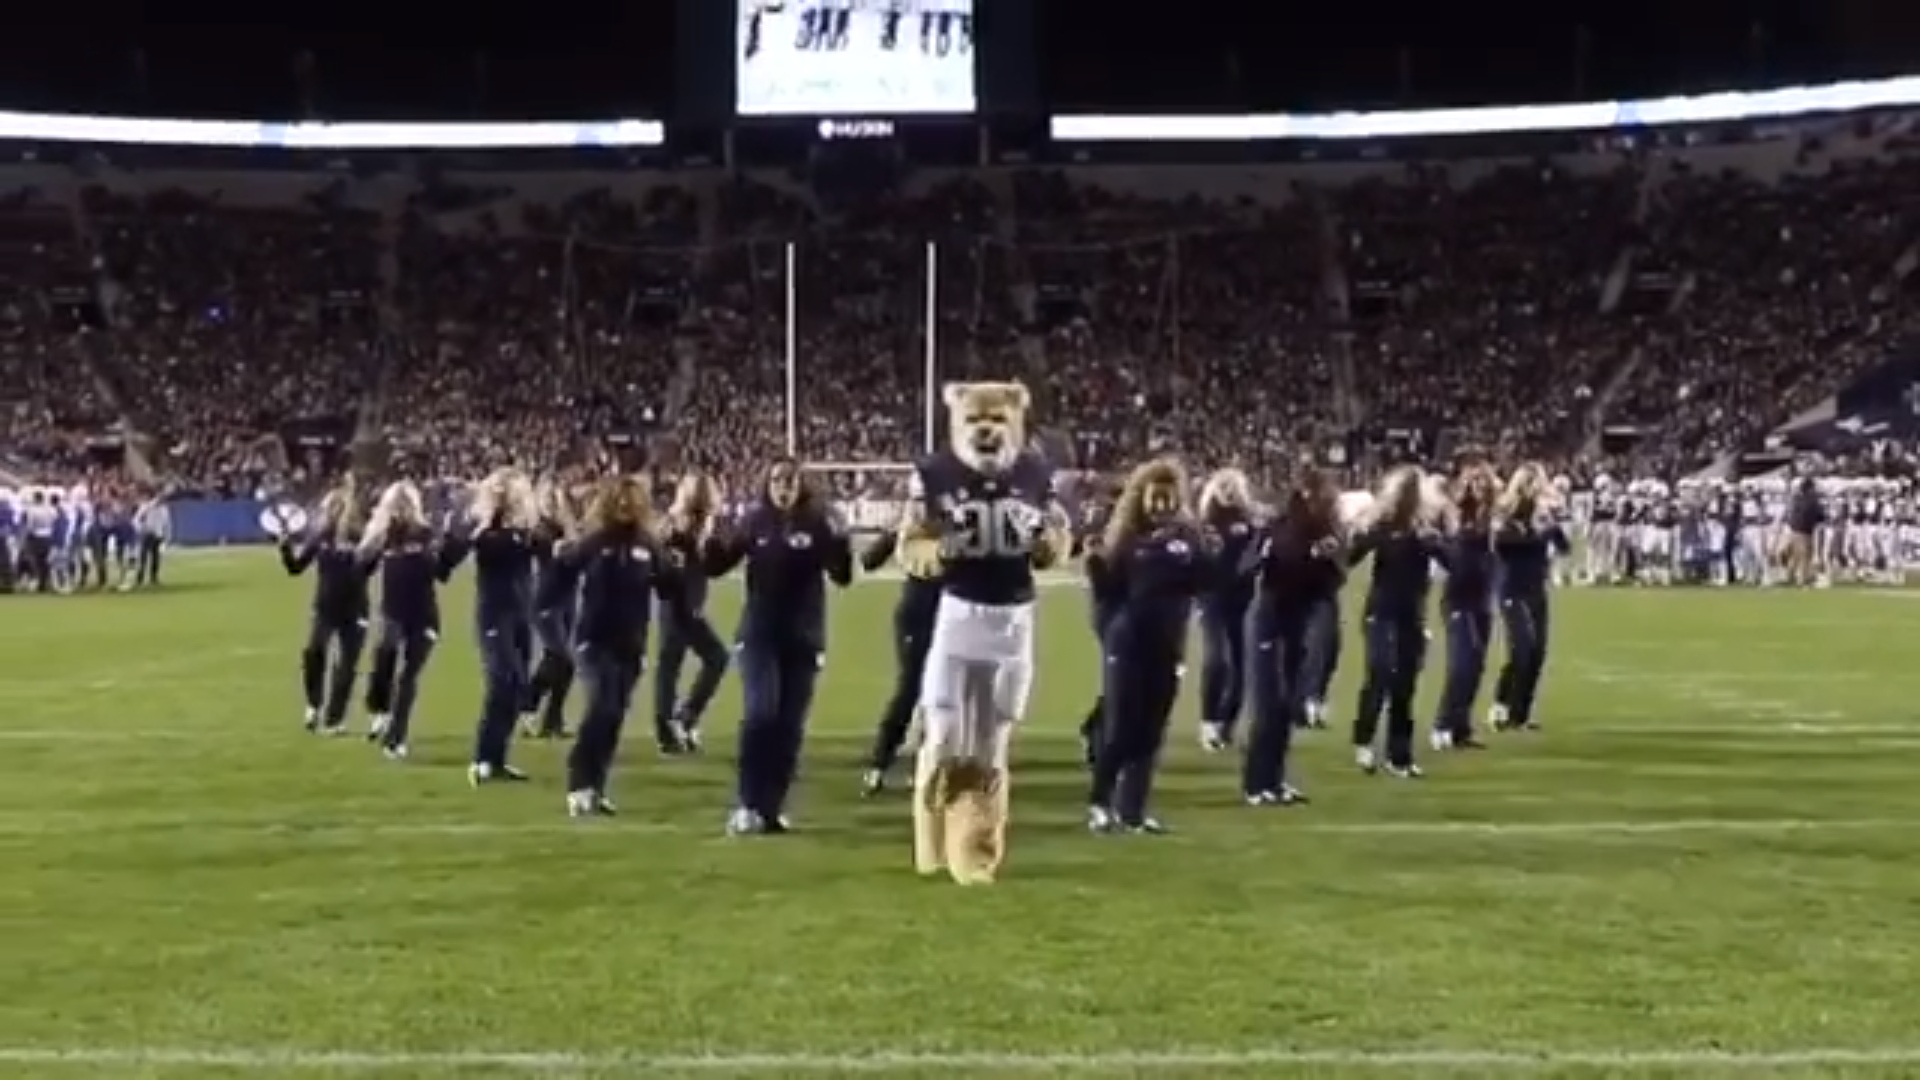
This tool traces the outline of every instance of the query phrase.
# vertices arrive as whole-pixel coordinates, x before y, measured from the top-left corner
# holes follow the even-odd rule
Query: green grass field
[[[1073,732],[1096,670],[1078,590],[1050,591],[1036,708],[1019,745],[1016,837],[1004,882],[973,891],[913,876],[904,795],[866,804],[854,798],[858,759],[890,676],[889,586],[864,584],[843,595],[789,838],[724,839],[736,697],[730,685],[710,720],[710,754],[698,762],[657,760],[641,715],[614,783],[621,819],[577,824],[562,817],[560,750],[523,747],[534,785],[469,790],[462,774],[478,689],[461,592],[425,690],[413,763],[389,765],[361,741],[303,735],[293,667],[307,591],[260,553],[177,559],[165,595],[0,599],[0,1077],[1100,1075],[1104,1076],[1920,1076],[1920,721],[1912,709],[1915,606],[1900,593],[1606,590],[1560,593],[1541,734],[1501,737],[1489,754],[1426,758],[1429,778],[1416,785],[1358,776],[1336,732],[1311,734],[1297,775],[1317,804],[1294,812],[1240,808],[1232,763],[1194,750],[1192,702],[1183,702],[1158,810],[1179,832],[1166,838],[1086,837]],[[1350,710],[1356,663],[1349,661],[1336,701]]]

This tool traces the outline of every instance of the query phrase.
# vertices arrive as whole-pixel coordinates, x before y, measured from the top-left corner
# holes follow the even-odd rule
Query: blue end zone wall
[[[177,499],[169,502],[174,545],[180,547],[225,546],[274,543],[277,538],[268,528],[272,522],[268,511],[278,505],[295,524],[306,521],[306,512],[297,503],[275,502],[247,499]],[[879,534],[855,530],[855,535],[863,544]]]
[[[184,547],[201,547],[272,543],[275,539],[266,527],[271,503],[248,499],[183,499],[169,502],[174,545]]]
[[[245,499],[217,500],[183,499],[170,502],[174,546],[184,548],[208,548],[271,544],[277,539],[266,529],[271,502]],[[1041,574],[1040,584],[1049,587],[1078,584],[1081,580],[1077,569],[1062,569]],[[900,581],[900,572],[890,566],[872,574],[861,574],[858,580],[877,582]],[[859,543],[865,543],[874,534],[855,532]]]

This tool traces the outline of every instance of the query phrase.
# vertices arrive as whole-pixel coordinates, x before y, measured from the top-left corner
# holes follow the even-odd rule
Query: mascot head
[[[951,448],[963,463],[981,472],[1000,473],[1010,468],[1026,443],[1026,416],[1032,399],[1025,385],[1015,382],[947,383],[943,395],[949,418]]]

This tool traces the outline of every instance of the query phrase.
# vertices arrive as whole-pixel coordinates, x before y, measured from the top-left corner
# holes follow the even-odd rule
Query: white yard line
[[[703,1055],[489,1051],[407,1051],[240,1048],[209,1049],[0,1047],[0,1063],[36,1067],[147,1069],[161,1067],[264,1071],[403,1072],[417,1070],[463,1070],[533,1074],[629,1074],[702,1072],[743,1074],[949,1072],[999,1073],[1135,1073],[1158,1070],[1233,1071],[1266,1068],[1310,1068],[1357,1071],[1496,1070],[1511,1073],[1543,1073],[1573,1068],[1640,1071],[1691,1069],[1752,1072],[1829,1068],[1903,1068],[1920,1064],[1920,1046],[1746,1051],[1683,1048],[1563,1050],[1439,1049],[1268,1049],[1157,1051],[1011,1052],[735,1053]]]
[[[1816,708],[1772,695],[1748,693],[1737,687],[1749,681],[1771,683],[1782,680],[1748,680],[1733,674],[1717,676],[1710,673],[1695,673],[1688,677],[1673,675],[1649,677],[1644,673],[1595,664],[1575,664],[1573,670],[1576,678],[1605,685],[1644,688],[1673,700],[1680,710],[1701,710],[1730,717],[1791,719],[1812,725],[1847,719],[1843,711]],[[1783,680],[1790,683],[1804,680]]]
[[[1569,721],[1555,725],[1550,736],[1525,735],[1495,740],[1494,746],[1524,746],[1562,736],[1580,738],[1599,736],[1716,736],[1734,742],[1742,739],[1771,740],[1806,736],[1847,737],[1867,735],[1920,735],[1920,720],[1910,723],[1844,723],[1844,713],[1813,710],[1779,711],[1761,707],[1739,719],[1707,724],[1683,718],[1670,723],[1649,719],[1602,720],[1594,722]],[[226,746],[245,743],[326,743],[303,734],[296,721],[283,721],[279,728],[264,726],[220,734],[190,723],[177,728],[0,727],[0,743],[93,743],[202,740],[216,737]],[[1078,734],[1065,729],[1036,729],[1020,733],[1015,745],[1078,743]],[[828,743],[868,739],[858,731],[817,732],[812,739]],[[1333,745],[1344,745],[1344,733],[1336,732],[1326,738],[1314,733],[1297,733],[1297,745],[1308,746],[1331,740]],[[1712,710],[1717,715],[1734,715],[1731,704]],[[359,738],[345,737],[339,740],[343,745],[359,745]],[[349,736],[364,735],[364,727],[354,727]],[[183,681],[172,686],[200,685]]]
[[[293,652],[256,647],[203,649],[190,647],[157,659],[59,679],[10,678],[0,689],[0,696],[10,699],[32,698],[44,702],[32,710],[37,717],[68,714],[94,705],[99,694],[116,690],[138,690],[159,686],[204,686],[212,675],[231,675],[235,664],[280,653],[291,657]]]
[[[88,814],[11,814],[0,817],[0,837],[65,836],[176,828],[193,834],[382,837],[494,836],[617,833],[699,836],[721,836],[721,814],[717,808],[711,821],[651,820],[634,816],[615,820],[569,821],[561,817],[557,807],[549,820],[515,821],[398,821],[370,818],[304,823],[115,813]],[[1452,836],[1541,839],[1701,833],[1770,834],[1907,830],[1920,823],[1920,818],[1795,818],[1755,819],[1717,818],[1536,821],[1494,821],[1316,822],[1294,815],[1278,826],[1279,835]],[[822,833],[834,833],[843,823],[829,822],[818,826]],[[906,808],[902,801],[899,812],[904,829]]]
[[[1764,715],[1744,723],[1703,724],[1681,721],[1670,724],[1637,721],[1620,723],[1566,724],[1557,729],[1576,735],[1652,736],[1657,735],[1721,737],[1733,741],[1748,739],[1765,740],[1806,737],[1851,737],[1867,735],[1912,735],[1920,738],[1920,723],[1859,723],[1783,722],[1784,716]]]

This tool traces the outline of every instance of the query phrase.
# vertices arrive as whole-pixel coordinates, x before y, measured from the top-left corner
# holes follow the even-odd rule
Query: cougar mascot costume
[[[900,559],[910,573],[943,581],[920,693],[924,733],[916,767],[915,856],[921,874],[946,872],[963,885],[994,881],[1005,857],[1010,800],[1009,750],[1013,727],[1024,717],[1034,673],[1035,570],[1054,566],[1070,549],[1067,518],[1055,499],[1051,467],[1025,448],[1029,392],[1019,383],[949,383],[944,392],[950,427],[950,447],[917,464],[899,540]]]

